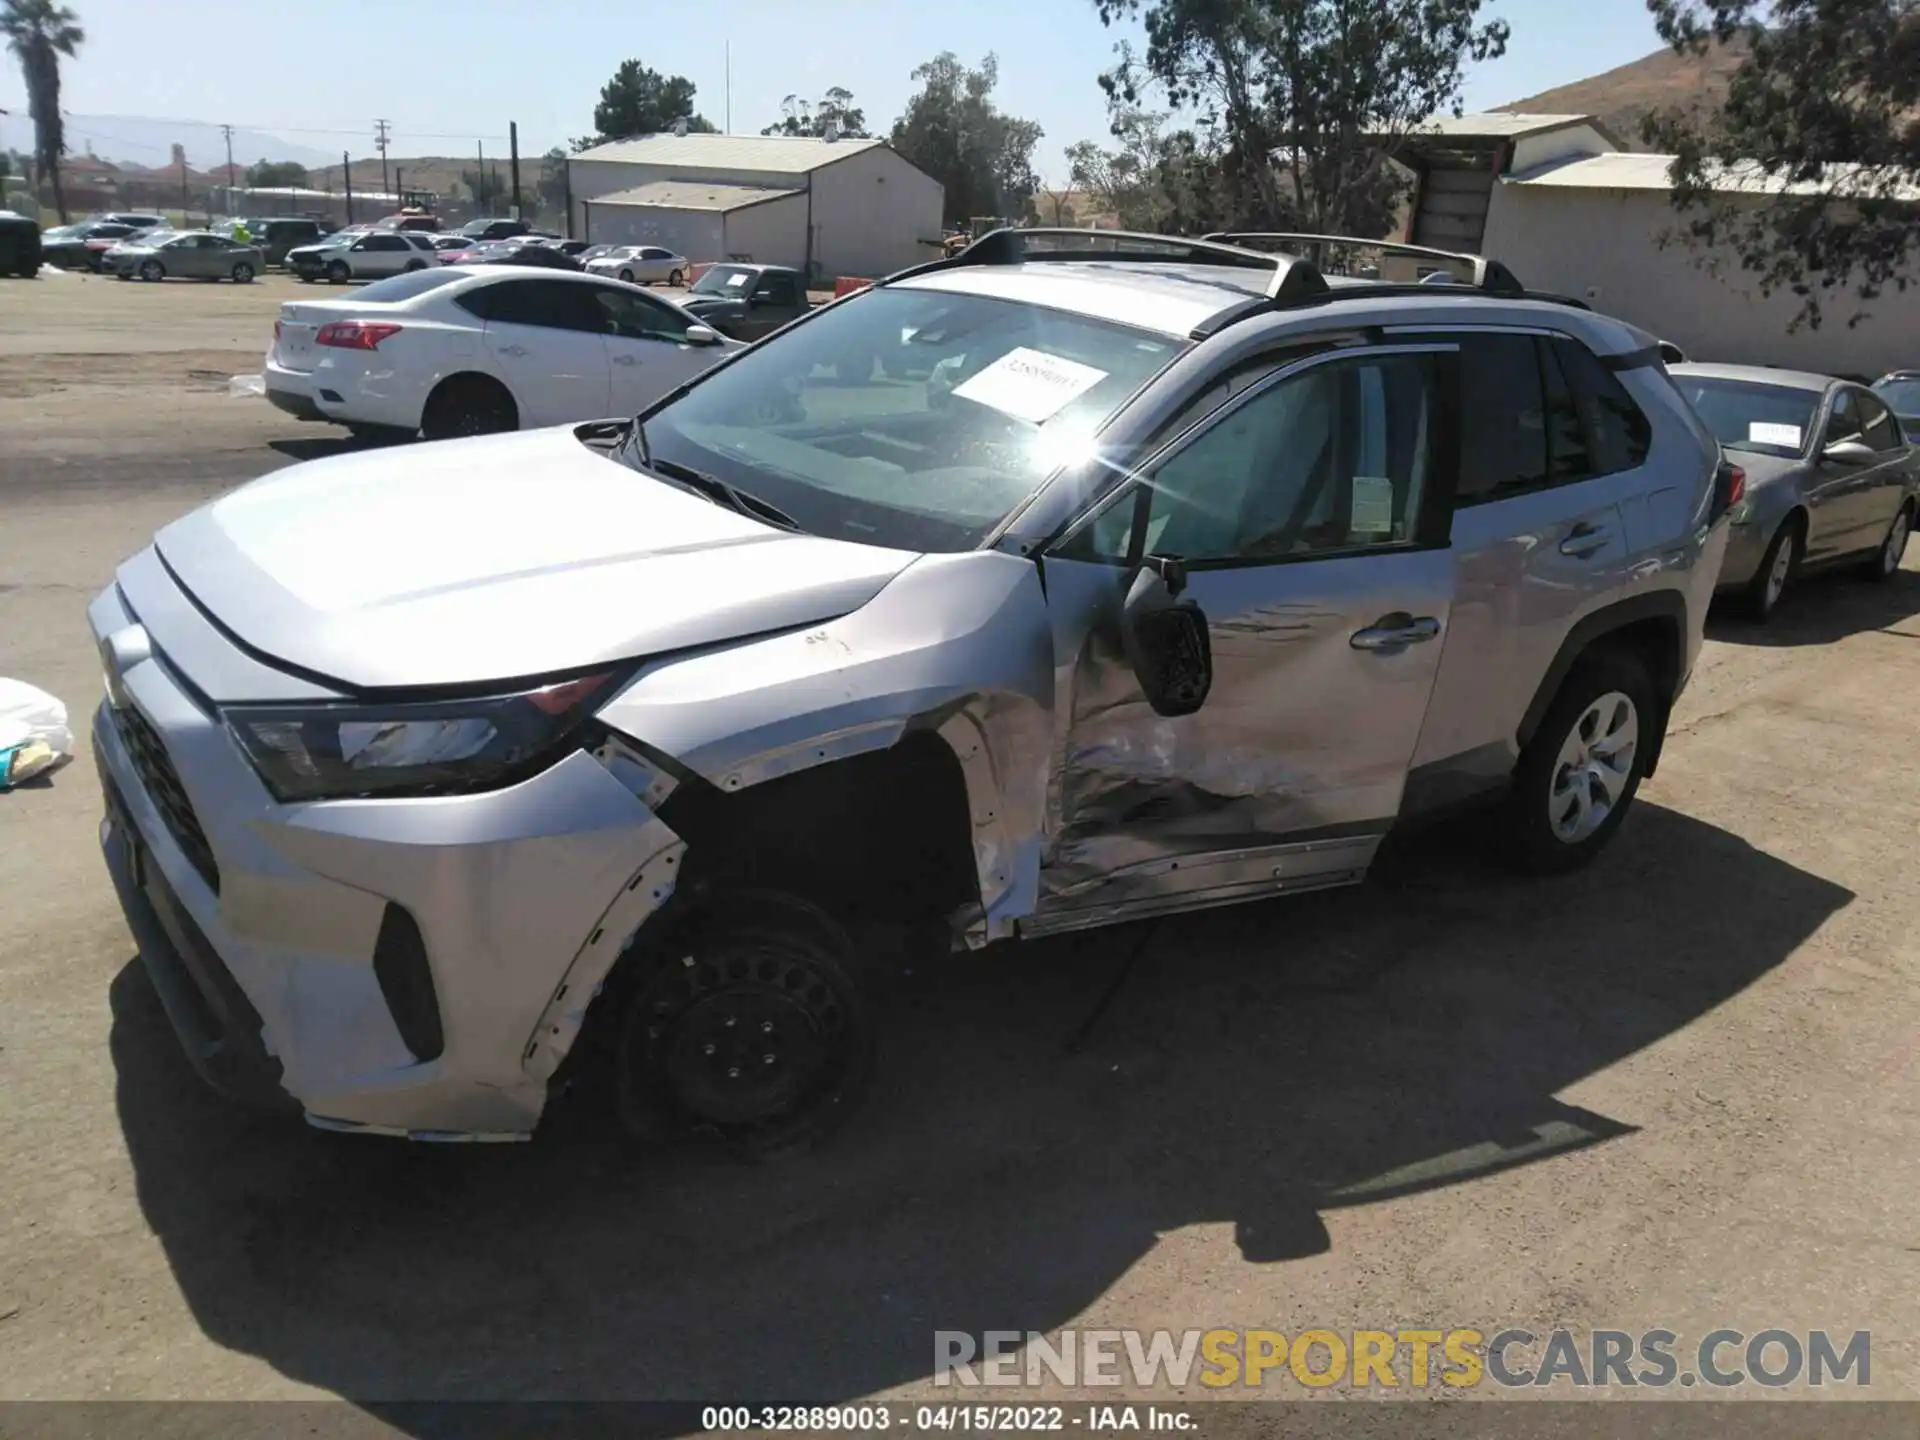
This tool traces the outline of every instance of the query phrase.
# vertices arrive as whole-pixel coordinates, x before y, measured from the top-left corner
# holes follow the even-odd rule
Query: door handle
[[[630,366],[637,363],[635,357],[629,354],[619,354],[612,357],[613,363],[621,365]]]
[[[1442,625],[1433,617],[1414,617],[1404,612],[1397,612],[1380,618],[1371,626],[1356,632],[1350,638],[1351,647],[1358,650],[1386,650],[1429,641],[1439,634]]]
[[[1606,546],[1610,538],[1606,527],[1589,522],[1583,521],[1577,523],[1559,547],[1561,553],[1572,558],[1585,558],[1594,554]]]
[[[511,344],[499,347],[499,353],[512,357],[523,357],[529,353],[526,348]]]

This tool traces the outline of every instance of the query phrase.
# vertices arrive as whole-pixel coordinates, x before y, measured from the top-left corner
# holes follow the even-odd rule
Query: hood
[[[724,310],[730,312],[745,311],[748,307],[745,300],[719,295],[705,295],[691,294],[679,302],[682,308],[694,313],[707,313]]]
[[[347,688],[418,688],[506,681],[715,643],[838,617],[862,606],[917,555],[778,530],[604,457],[565,427],[336,457],[297,465],[252,483],[162,529],[155,548],[181,585],[228,630],[261,654]]]

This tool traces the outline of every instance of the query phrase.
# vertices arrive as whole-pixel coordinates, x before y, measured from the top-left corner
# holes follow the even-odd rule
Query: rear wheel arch
[[[1660,590],[1609,605],[1583,618],[1569,630],[1528,707],[1515,737],[1518,749],[1524,752],[1579,660],[1599,649],[1624,649],[1644,662],[1661,708],[1647,741],[1645,775],[1653,775],[1665,736],[1667,714],[1679,685],[1686,651],[1687,617],[1686,599],[1678,590]]]
[[[420,427],[427,439],[442,438],[458,432],[445,430],[447,408],[464,403],[491,403],[508,422],[498,428],[505,430],[518,429],[520,421],[520,406],[511,389],[497,377],[478,370],[462,370],[443,378],[434,385],[423,404]]]

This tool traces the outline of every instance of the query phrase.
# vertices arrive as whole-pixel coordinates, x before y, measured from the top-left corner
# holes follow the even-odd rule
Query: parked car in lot
[[[505,241],[477,241],[464,237],[460,237],[451,243],[438,244],[435,259],[440,265],[471,264],[500,251],[509,242]],[[449,237],[436,237],[438,241],[444,241]]]
[[[691,268],[686,258],[660,246],[629,245],[609,247],[586,262],[588,269],[594,273],[611,275],[629,283],[665,283],[676,287],[682,285]]]
[[[12,211],[0,210],[0,275],[12,275],[22,278],[37,278],[42,262],[42,232],[36,221]]]
[[[252,241],[260,247],[269,266],[285,266],[290,250],[319,243],[329,232],[321,223],[310,218],[288,217],[258,217],[245,220]]]
[[[149,212],[106,212],[87,217],[85,223],[123,224],[137,232],[170,229],[164,216]]]
[[[1770,619],[1789,583],[1804,570],[1855,561],[1867,577],[1885,581],[1899,569],[1911,530],[1920,463],[1888,408],[1871,390],[1833,377],[1760,367],[1691,363],[1669,367],[1675,382],[1744,474],[1744,498],[1735,509],[1733,531],[1721,572],[1720,589],[1738,594],[1754,619]]]
[[[288,252],[287,263],[300,280],[310,283],[323,278],[334,285],[356,280],[378,279],[431,266],[439,257],[432,238],[415,232],[370,231],[358,233],[343,232],[315,245],[298,247]]]
[[[129,225],[104,222],[89,222],[45,230],[41,238],[42,259],[46,263],[68,270],[87,269],[99,274],[104,268],[104,255],[119,242],[136,233]]]
[[[229,279],[237,283],[251,283],[265,266],[264,254],[258,246],[234,241],[229,237],[206,231],[176,233],[155,231],[117,243],[103,255],[103,264],[122,280],[140,279],[151,283],[170,278],[213,280]]]
[[[339,301],[284,303],[263,373],[268,401],[300,418],[332,421],[366,433],[423,434],[429,439],[550,425],[633,412],[722,358],[734,346],[683,311],[632,286],[567,274],[546,275],[503,267],[442,267],[382,281]]]
[[[812,309],[803,276],[796,270],[774,265],[716,264],[696,281],[683,304],[727,336],[750,341],[770,333]]]
[[[579,262],[554,245],[535,239],[514,239],[494,243],[484,251],[458,263],[485,265],[516,265],[580,273],[583,268]]]
[[[1872,388],[1884,403],[1892,410],[1900,424],[1908,442],[1920,443],[1920,370],[1896,370],[1875,381]]]
[[[606,1085],[634,1131],[693,1127],[755,1150],[806,1141],[849,1113],[872,1070],[875,1020],[851,921],[927,925],[969,947],[1361,881],[1390,829],[1470,798],[1497,802],[1503,850],[1528,872],[1587,863],[1617,836],[1694,664],[1726,536],[1732,474],[1640,332],[1593,313],[1531,299],[1495,264],[1450,287],[1330,284],[1307,263],[1224,245],[1069,231],[1001,234],[813,313],[618,421],[317,460],[261,479],[164,528],[91,606],[108,685],[91,733],[108,808],[102,845],[146,962],[177,996],[195,1060],[221,1084],[301,1109],[315,1126],[434,1139],[522,1137],[538,1124],[557,1076]],[[658,298],[599,278],[505,271],[402,278],[329,352],[436,342],[408,305],[458,324],[464,287],[485,288],[483,331],[466,355],[601,339],[555,323],[582,296],[649,313]],[[870,357],[905,333],[933,359],[922,384],[874,377]]]
[[[527,235],[532,228],[527,221],[503,217],[474,219],[459,227],[458,233],[476,241],[499,240]]]
[[[474,241],[456,232],[435,234],[430,238],[433,248],[437,254],[460,251],[471,251],[474,247]]]
[[[442,230],[442,223],[437,216],[417,210],[406,210],[383,218],[374,223],[373,229],[384,231],[399,231],[426,234],[436,234]]]

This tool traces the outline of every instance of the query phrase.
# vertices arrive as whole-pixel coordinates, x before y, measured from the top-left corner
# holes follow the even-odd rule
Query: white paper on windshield
[[[742,287],[750,277],[746,272],[732,274],[726,280],[726,285],[730,288]]]
[[[1393,481],[1388,477],[1354,476],[1352,480],[1350,529],[1352,533],[1372,535],[1391,534],[1393,530]]]
[[[1797,425],[1767,422],[1751,422],[1748,428],[1748,443],[1778,446],[1798,450],[1802,443],[1802,429]]]
[[[1106,371],[1020,346],[1012,350],[954,389],[953,394],[1034,424],[1041,424],[1108,376]]]

